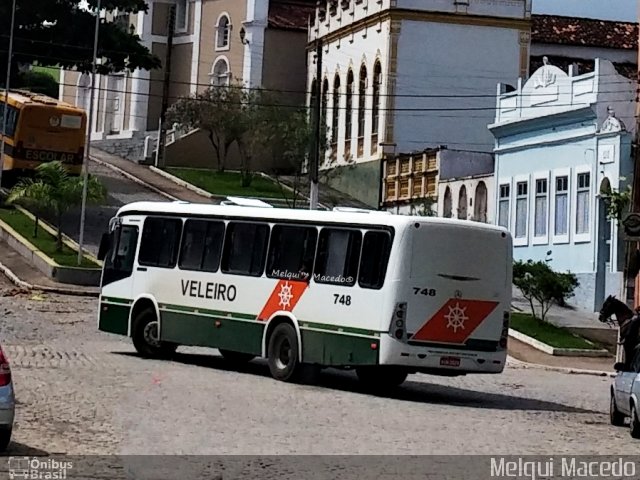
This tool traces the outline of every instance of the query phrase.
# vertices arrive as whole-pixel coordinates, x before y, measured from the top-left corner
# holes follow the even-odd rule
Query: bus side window
[[[314,279],[316,283],[322,283],[346,286],[353,286],[356,281],[362,238],[362,233],[358,230],[327,228],[323,228],[320,233],[320,237],[314,272]]]
[[[221,265],[221,269],[223,273],[253,276],[258,277],[262,276],[264,269],[266,258],[266,253],[269,236],[269,226],[266,224],[261,224],[238,222],[230,222],[227,227],[224,249]]]
[[[311,227],[277,225],[273,227],[266,270],[267,277],[305,281],[310,278],[313,265],[318,234],[316,228]]]
[[[173,218],[149,217],[145,219],[138,261],[140,265],[146,266],[168,268],[174,268],[177,262],[178,251],[182,227],[182,220]]]
[[[216,272],[219,267],[222,246],[224,235],[224,223],[219,221],[193,220],[187,220],[185,223],[179,265],[181,269],[193,270],[211,272]]]
[[[8,110],[7,117],[7,121],[6,136],[14,136],[16,128],[19,110],[13,106],[9,105]],[[3,101],[0,105],[0,133],[5,131],[3,123],[4,115],[4,107],[5,105]]]
[[[377,289],[382,288],[386,274],[391,245],[391,235],[385,231],[369,231],[365,233],[360,264],[358,283],[362,288]]]

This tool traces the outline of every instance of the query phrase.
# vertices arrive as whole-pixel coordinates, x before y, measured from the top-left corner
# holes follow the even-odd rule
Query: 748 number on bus
[[[347,306],[351,306],[351,296],[349,295],[344,295],[334,294],[334,304],[339,304]]]

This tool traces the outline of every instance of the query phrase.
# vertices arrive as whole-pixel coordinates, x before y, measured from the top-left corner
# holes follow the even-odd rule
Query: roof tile
[[[634,50],[638,48],[638,23],[609,21],[550,15],[532,15],[532,41],[538,43],[544,43],[601,47]]]

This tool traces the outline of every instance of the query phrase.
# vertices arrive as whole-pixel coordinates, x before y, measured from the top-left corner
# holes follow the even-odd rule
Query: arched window
[[[468,203],[466,187],[463,185],[460,190],[459,194],[458,209],[458,219],[468,219],[467,210],[467,205]]]
[[[231,26],[229,17],[225,14],[223,14],[218,18],[218,22],[216,28],[216,48],[217,50],[229,48],[230,34]]]
[[[327,119],[328,95],[329,88],[329,84],[328,79],[325,78],[323,82],[322,88],[321,107],[321,125],[326,125]]]
[[[487,223],[487,189],[485,183],[482,181],[480,181],[476,188],[475,194],[474,209],[474,220],[480,222]]]
[[[366,99],[367,77],[367,70],[365,65],[362,65],[360,70],[359,79],[359,86],[358,123],[358,138],[364,137],[365,131],[365,117]]]
[[[211,85],[216,86],[225,86],[229,85],[230,79],[229,65],[227,59],[223,57],[219,57],[215,62],[210,75],[210,81]]]
[[[339,117],[340,95],[340,89],[341,83],[339,74],[336,74],[334,78],[333,90],[332,119],[331,140],[333,144],[336,144],[338,140],[339,126]]]
[[[445,190],[443,206],[443,216],[446,218],[451,218],[452,216],[452,197],[451,190],[448,185]]]
[[[382,70],[380,60],[375,62],[373,76],[373,94],[372,117],[372,136],[376,138],[379,132],[380,114],[380,95],[382,80]],[[377,147],[377,141],[373,141],[372,147]]]
[[[348,72],[347,79],[346,104],[345,113],[346,116],[345,121],[345,141],[347,145],[350,145],[352,135],[353,105],[354,76],[351,68]],[[348,156],[350,148],[346,148],[345,154]]]
[[[315,110],[316,103],[317,99],[317,80],[313,79],[311,86],[310,102],[309,103],[310,107],[310,111],[312,115]]]

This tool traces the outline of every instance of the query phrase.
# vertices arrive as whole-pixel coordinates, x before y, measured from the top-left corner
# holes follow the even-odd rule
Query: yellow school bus
[[[58,160],[67,166],[70,173],[79,174],[82,169],[87,121],[86,112],[82,109],[50,97],[22,90],[10,90],[8,96],[7,129],[2,128],[2,121],[4,117],[5,99],[5,92],[0,90],[0,136],[6,132],[4,155],[3,170],[18,174],[33,171],[39,164]]]

